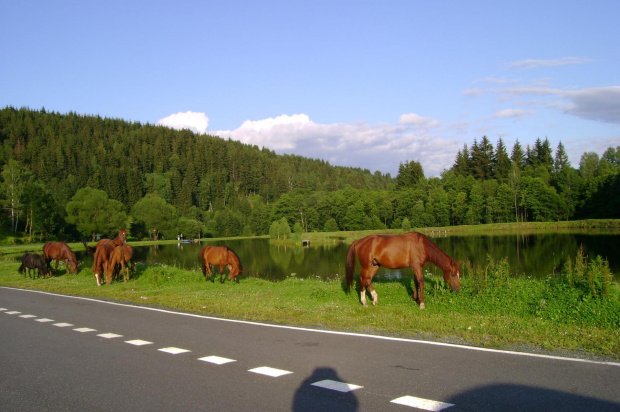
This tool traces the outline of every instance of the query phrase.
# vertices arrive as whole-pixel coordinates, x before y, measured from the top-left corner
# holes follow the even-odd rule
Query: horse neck
[[[66,252],[67,260],[68,258],[70,262],[76,261],[77,260],[74,252],[67,250]]]
[[[424,241],[425,245],[425,249],[427,253],[429,261],[436,265],[444,271],[450,267],[450,263],[452,258],[444,252],[436,245],[427,238],[425,236]]]

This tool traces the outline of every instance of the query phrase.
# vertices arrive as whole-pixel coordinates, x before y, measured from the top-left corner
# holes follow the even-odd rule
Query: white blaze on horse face
[[[96,274],[94,275],[96,279],[97,285],[97,286],[101,286],[100,279],[100,275],[98,273],[94,273]]]

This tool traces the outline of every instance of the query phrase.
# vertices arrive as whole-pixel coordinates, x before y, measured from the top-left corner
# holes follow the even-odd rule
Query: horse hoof
[[[372,302],[373,306],[377,306],[377,302],[375,301]]]
[[[425,304],[423,303],[421,303],[419,307],[419,309],[425,309]]]

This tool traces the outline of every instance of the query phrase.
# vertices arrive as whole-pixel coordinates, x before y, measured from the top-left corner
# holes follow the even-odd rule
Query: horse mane
[[[453,258],[451,257],[442,250],[424,234],[420,233],[419,234],[424,244],[426,252],[430,261],[436,265],[443,269],[451,265]]]
[[[229,252],[230,252],[235,256],[237,260],[239,265],[239,269],[242,270],[243,270],[243,268],[241,260],[237,254],[234,250],[227,246],[225,246],[228,251]]]

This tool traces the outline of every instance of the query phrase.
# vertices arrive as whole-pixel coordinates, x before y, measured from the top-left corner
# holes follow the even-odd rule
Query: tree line
[[[547,140],[538,139],[533,147],[524,148],[517,142],[509,153],[500,137],[495,146],[484,136],[458,152],[453,166],[438,177],[427,178],[419,161],[401,163],[396,177],[364,169],[332,166],[326,161],[293,155],[276,155],[273,151],[219,137],[116,119],[6,107],[0,111],[0,157],[3,216],[2,224],[6,231],[28,234],[32,238],[90,239],[96,234],[112,235],[118,227],[130,227],[132,236],[139,238],[174,238],[181,232],[186,237],[261,235],[285,236],[293,232],[350,230],[438,226],[524,221],[542,221],[620,217],[620,147],[608,149],[601,157],[592,152],[584,153],[577,168],[571,166],[561,142],[554,153]]]

